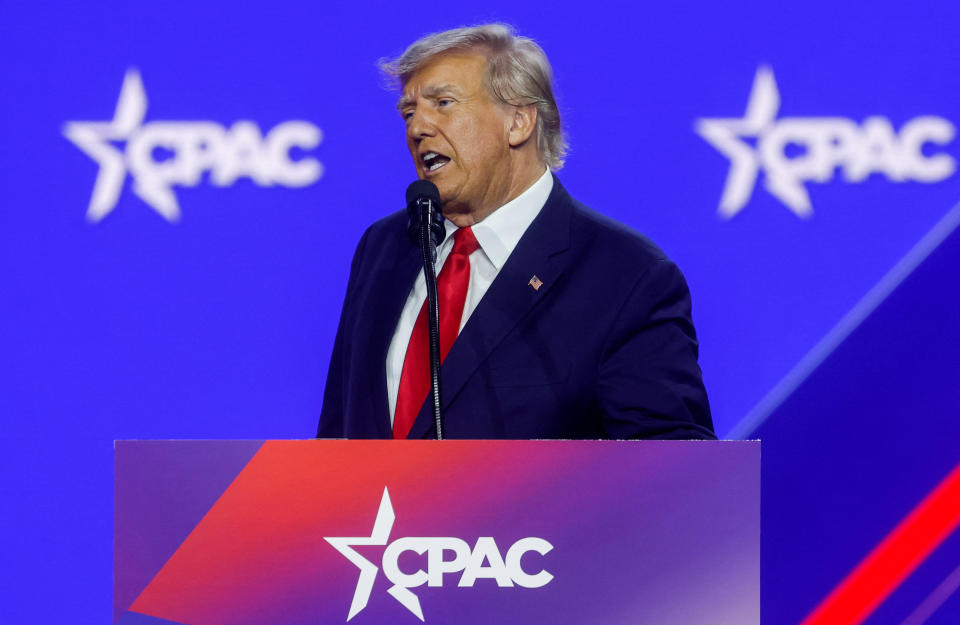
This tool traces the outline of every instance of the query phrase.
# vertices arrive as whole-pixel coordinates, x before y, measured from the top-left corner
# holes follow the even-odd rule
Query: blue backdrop
[[[764,438],[764,622],[799,623],[960,460],[958,287],[960,202],[960,97],[960,6],[948,0],[904,5],[892,2],[590,3],[519,6],[499,0],[450,10],[382,3],[63,3],[2,5],[0,108],[5,124],[0,161],[4,202],[0,217],[0,411],[6,431],[0,444],[4,514],[1,622],[104,622],[110,613],[112,440],[124,438],[303,438],[313,435],[352,248],[369,222],[400,207],[413,173],[394,101],[374,66],[425,32],[493,20],[507,21],[542,44],[551,59],[573,151],[559,177],[576,198],[648,234],[678,262],[691,285],[705,377],[720,436]],[[871,617],[870,623],[901,622],[931,596],[942,597],[960,560],[958,536],[951,536]],[[925,623],[955,623],[960,599],[949,593]]]

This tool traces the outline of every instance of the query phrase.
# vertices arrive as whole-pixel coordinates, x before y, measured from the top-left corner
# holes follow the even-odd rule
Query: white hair
[[[532,39],[516,35],[510,25],[495,23],[454,29],[424,36],[409,46],[401,56],[394,60],[384,59],[378,64],[384,73],[404,85],[422,64],[436,56],[450,51],[477,49],[485,53],[487,68],[486,82],[491,94],[502,103],[514,106],[535,105],[537,110],[537,146],[540,156],[552,171],[562,167],[568,148],[553,90],[553,78],[551,66],[542,48]]]

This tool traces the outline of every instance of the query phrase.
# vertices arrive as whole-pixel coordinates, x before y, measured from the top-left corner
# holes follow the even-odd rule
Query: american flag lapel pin
[[[534,275],[533,276],[528,283],[536,292],[543,284],[542,280],[538,276]]]

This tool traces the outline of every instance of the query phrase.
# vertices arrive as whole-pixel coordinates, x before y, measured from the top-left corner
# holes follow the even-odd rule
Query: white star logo
[[[100,165],[87,213],[87,219],[97,223],[113,210],[119,197],[127,171],[125,154],[111,145],[111,141],[128,141],[142,125],[147,110],[147,98],[139,72],[135,69],[129,69],[125,74],[113,119],[108,122],[94,122],[82,121],[68,122],[64,127],[65,136]],[[133,191],[168,221],[177,221],[181,215],[175,195],[167,188],[159,185],[134,183]]]
[[[378,571],[378,567],[359,554],[352,546],[383,546],[387,544],[395,519],[395,515],[387,488],[385,487],[370,537],[323,537],[328,542],[360,570],[358,581],[348,614],[347,622],[367,606]],[[423,622],[424,618],[418,598],[409,590],[398,585],[394,585],[387,591]]]
[[[835,179],[840,171],[846,183],[860,183],[873,174],[883,174],[889,181],[933,183],[949,178],[956,171],[956,162],[950,154],[931,152],[930,147],[936,145],[947,146],[956,136],[956,128],[950,120],[926,114],[906,121],[897,133],[889,118],[875,115],[867,118],[861,123],[847,117],[777,117],[780,106],[780,96],[772,69],[761,65],[756,73],[745,114],[742,118],[699,119],[695,126],[696,132],[731,161],[718,212],[722,218],[730,219],[741,211],[750,199],[760,170],[764,171],[764,187],[800,218],[810,218],[814,213],[805,183],[827,183]]]
[[[173,187],[195,187],[204,180],[204,174],[209,173],[209,183],[219,187],[231,186],[238,178],[248,178],[259,186],[305,187],[317,181],[323,173],[322,163],[311,157],[291,158],[291,149],[310,150],[320,144],[322,132],[311,122],[291,120],[276,125],[265,135],[257,124],[249,120],[237,120],[229,129],[213,121],[155,121],[144,123],[148,100],[139,72],[130,68],[125,75],[113,119],[106,122],[76,121],[66,123],[63,130],[65,136],[100,166],[87,212],[88,221],[98,222],[113,210],[119,198],[127,173],[131,174],[133,192],[169,222],[178,222],[181,212]],[[159,160],[155,156],[157,149],[169,155]]]
[[[772,69],[762,65],[757,71],[743,118],[710,118],[698,120],[696,124],[697,133],[731,160],[731,164],[719,208],[720,216],[729,219],[739,213],[751,197],[762,162],[760,153],[742,138],[756,138],[759,144],[765,135],[772,129],[780,106],[780,96]],[[773,175],[768,170],[765,185],[771,193],[780,199],[799,217],[809,217],[813,212],[806,190],[792,179]]]

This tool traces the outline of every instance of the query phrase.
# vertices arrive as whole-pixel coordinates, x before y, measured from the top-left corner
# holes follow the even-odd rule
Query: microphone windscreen
[[[406,201],[408,206],[415,202],[419,198],[431,200],[438,206],[440,205],[440,198],[439,191],[435,184],[427,180],[417,180],[409,185],[406,192]]]

